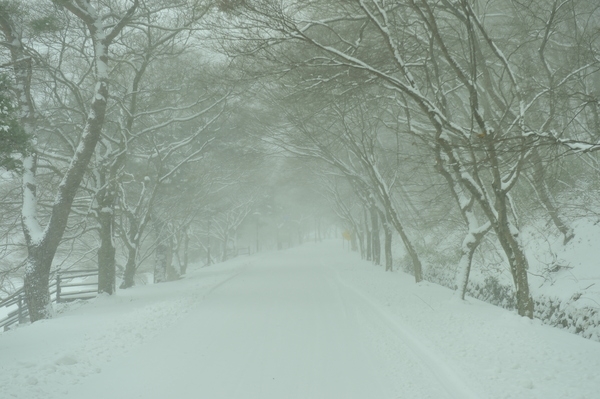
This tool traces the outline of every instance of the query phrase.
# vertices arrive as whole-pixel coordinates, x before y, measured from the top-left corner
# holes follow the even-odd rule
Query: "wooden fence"
[[[51,283],[49,287],[50,295],[52,302],[57,303],[62,303],[77,300],[82,300],[94,298],[97,294],[98,288],[98,282],[89,283],[75,280],[90,277],[98,276],[98,269],[90,270],[57,270],[51,277]],[[0,319],[0,327],[5,331],[9,329],[11,325],[24,323],[29,321],[29,316],[27,307],[25,301],[25,296],[24,289],[22,288],[0,302],[0,308],[6,308],[11,309],[5,318]]]

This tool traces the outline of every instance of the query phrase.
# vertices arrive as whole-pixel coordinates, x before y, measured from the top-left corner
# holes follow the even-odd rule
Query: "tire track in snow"
[[[375,315],[389,328],[394,331],[412,353],[415,359],[426,368],[427,368],[451,398],[458,399],[478,399],[481,397],[474,393],[466,382],[464,377],[454,370],[449,361],[445,360],[441,354],[435,352],[433,348],[429,347],[413,332],[407,327],[399,323],[396,317],[392,315],[370,298],[346,282],[340,277],[339,272],[321,262],[321,264],[329,269],[335,277],[338,284],[343,287],[348,294],[364,306],[370,315]]]

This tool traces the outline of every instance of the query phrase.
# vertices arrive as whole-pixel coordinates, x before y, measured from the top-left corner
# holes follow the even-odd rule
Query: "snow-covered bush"
[[[570,332],[600,342],[600,313],[597,308],[575,306],[574,302],[578,300],[581,296],[576,294],[568,300],[562,300],[556,297],[541,295],[534,296],[534,317],[540,320],[545,324],[558,328],[565,329]],[[483,301],[511,310],[515,308],[514,290],[510,287],[502,284],[495,277],[487,277],[483,283],[470,283],[468,290],[468,295]]]
[[[511,310],[515,309],[516,304],[515,299],[515,294],[513,288],[509,286],[501,284],[497,278],[493,276],[487,276],[483,282],[471,282],[466,290],[468,295],[486,302]]]
[[[597,308],[575,306],[573,303],[579,299],[579,295],[574,295],[571,299],[566,302],[556,298],[541,296],[534,298],[535,304],[535,317],[541,320],[546,324],[556,327],[565,329],[572,333],[577,334],[589,339],[600,341],[600,313]]]

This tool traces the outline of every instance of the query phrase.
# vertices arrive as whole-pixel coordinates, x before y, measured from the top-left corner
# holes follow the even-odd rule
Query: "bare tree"
[[[37,216],[35,170],[36,172],[36,155],[32,152],[23,159],[23,230],[28,250],[27,264],[24,284],[31,321],[51,317],[48,287],[51,264],[66,227],[72,203],[101,134],[108,101],[108,50],[111,43],[133,17],[138,6],[137,0],[130,3],[127,8],[110,10],[105,14],[92,5],[88,0],[56,2],[83,22],[90,35],[93,52],[94,78],[96,83],[89,110],[76,151],[58,186],[50,217],[45,227],[39,223]],[[13,24],[5,33],[10,39],[14,73],[20,95],[19,104],[22,114],[21,120],[26,132],[33,135],[33,103],[31,93],[31,56],[25,52],[22,37],[22,28]]]
[[[246,2],[238,10],[243,17],[237,27],[244,29],[244,24],[263,27],[255,31],[262,40],[253,50],[275,54],[272,48],[287,40],[307,45],[297,58],[294,64],[322,70],[328,68],[331,72],[313,82],[313,86],[324,85],[333,79],[349,78],[360,84],[376,81],[386,91],[397,98],[405,98],[407,102],[398,101],[398,106],[411,109],[413,131],[440,148],[440,159],[461,191],[469,192],[488,221],[505,253],[515,284],[519,314],[531,317],[533,313],[533,302],[529,293],[527,273],[528,263],[519,236],[518,216],[513,206],[511,191],[517,183],[537,143],[530,133],[545,131],[544,123],[539,121],[534,105],[547,98],[549,93],[575,78],[583,66],[570,69],[550,88],[539,88],[529,91],[534,80],[520,71],[521,66],[512,61],[528,55],[508,41],[497,40],[493,33],[502,28],[485,18],[487,10],[511,11],[498,2],[490,3],[486,9],[468,1],[431,3],[423,0],[414,0],[404,3],[390,3],[377,0],[348,2],[331,2],[326,5],[298,2],[285,6],[275,2]],[[378,186],[377,193],[383,199],[388,198],[386,186]],[[562,6],[563,2],[550,4],[550,12]],[[535,41],[542,46],[548,40],[545,35]],[[370,158],[360,158],[367,170]],[[504,54],[509,51],[518,54],[511,59]],[[392,212],[389,219],[395,224],[396,219]]]

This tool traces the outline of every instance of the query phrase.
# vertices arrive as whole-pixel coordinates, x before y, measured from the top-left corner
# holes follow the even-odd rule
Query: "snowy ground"
[[[600,242],[600,220],[587,218],[578,220],[571,225],[575,232],[575,237],[566,245],[562,244],[562,236],[553,236],[540,232],[541,227],[536,231],[532,226],[524,232],[524,239],[528,258],[532,266],[529,278],[532,292],[569,301],[575,293],[580,297],[574,301],[570,301],[571,306],[600,308],[600,269],[598,259],[598,242]],[[557,272],[549,273],[547,269],[559,266]]]
[[[339,241],[308,245],[290,250],[243,257],[207,268],[193,268],[183,281],[119,291],[116,297],[102,297],[84,304],[73,304],[53,318],[0,335],[0,399],[106,398],[309,399],[466,398],[579,398],[596,399],[600,397],[600,344],[520,317],[499,308],[472,299],[464,304],[454,299],[453,292],[433,284],[414,284],[412,277],[399,273],[388,274],[342,249]]]

